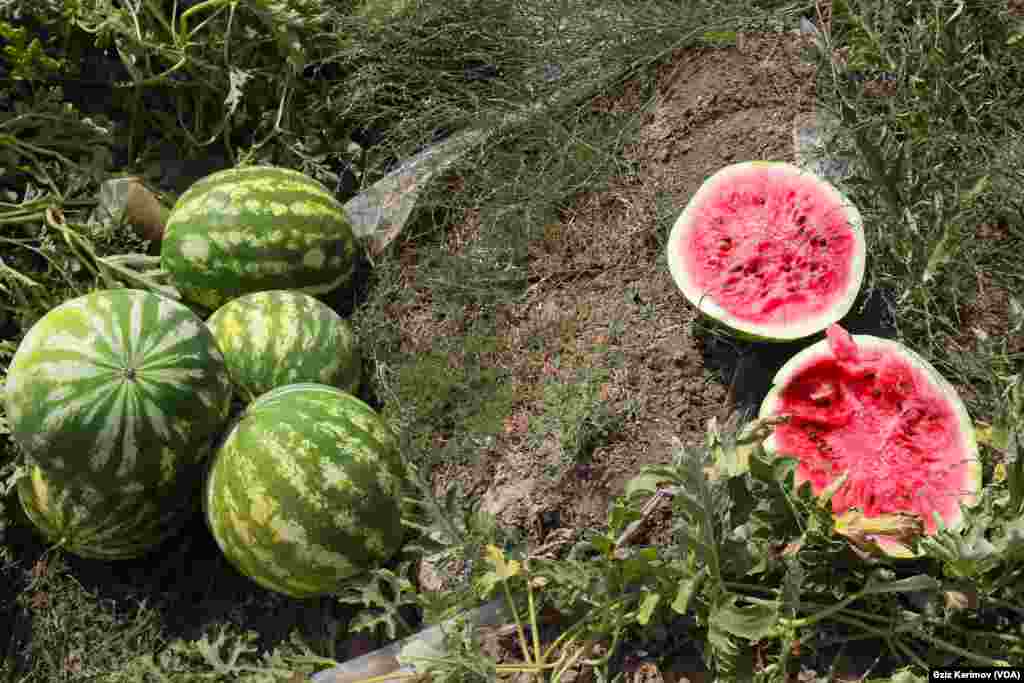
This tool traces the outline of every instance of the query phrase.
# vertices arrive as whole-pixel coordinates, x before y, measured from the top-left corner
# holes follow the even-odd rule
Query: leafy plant
[[[217,141],[224,142],[230,154],[233,133],[237,130],[253,131],[246,143],[258,148],[290,124],[290,105],[296,79],[305,65],[307,40],[300,33],[314,30],[321,15],[318,5],[308,3],[230,2],[215,1],[196,3],[177,13],[177,2],[169,15],[164,5],[103,0],[83,0],[75,4],[68,21],[77,29],[91,35],[98,46],[115,48],[131,80],[119,85],[132,95],[133,142],[139,143],[144,124],[178,131],[193,151]],[[141,93],[154,88],[168,89],[175,94],[175,116],[169,116],[158,109],[143,109]]]
[[[421,354],[408,354],[391,371],[394,376],[387,388],[392,397],[383,414],[399,424],[409,457],[417,463],[426,458],[429,463],[458,460],[468,461],[474,458],[471,453],[490,440],[502,427],[502,421],[513,398],[511,388],[502,381],[506,373],[499,368],[489,367],[485,361],[486,354],[495,348],[494,336],[481,335],[462,339],[466,346],[459,352],[440,339],[434,349]]]
[[[125,662],[124,668],[108,676],[105,680],[120,681],[153,680],[162,683],[236,679],[239,675],[255,683],[270,683],[303,679],[316,667],[334,661],[315,655],[293,631],[290,641],[273,652],[261,654],[256,642],[259,634],[230,625],[222,625],[194,640],[174,640],[158,656],[148,653],[137,655]]]
[[[35,80],[44,80],[50,75],[60,70],[63,66],[62,61],[51,57],[46,53],[38,36],[33,36],[27,27],[19,27],[5,21],[0,21],[0,38],[7,42],[0,53],[4,58],[9,76],[14,79]]]
[[[602,387],[610,375],[605,368],[588,366],[575,371],[575,377],[568,381],[558,377],[552,377],[544,384],[542,401],[543,411],[536,420],[531,420],[530,436],[533,447],[537,447],[542,440],[550,436],[556,439],[560,449],[561,461],[567,465],[585,460],[601,442],[620,428],[626,416],[615,409],[602,395]]]

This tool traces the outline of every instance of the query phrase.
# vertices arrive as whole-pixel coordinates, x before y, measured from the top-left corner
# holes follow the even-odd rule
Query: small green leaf
[[[680,581],[677,593],[675,598],[671,605],[672,610],[679,614],[686,614],[690,608],[690,604],[694,595],[708,574],[706,566],[692,577],[686,578]]]
[[[786,572],[782,588],[782,598],[783,608],[790,618],[796,618],[800,607],[803,583],[805,579],[805,572],[802,566],[795,556],[788,556],[786,563]]]
[[[251,630],[241,634],[228,633],[228,625],[220,625],[219,631],[211,642],[208,634],[193,643],[195,649],[202,657],[207,665],[216,672],[220,674],[235,674],[240,670],[239,661],[243,656],[253,654],[258,651],[255,645],[256,633]]]
[[[661,597],[660,593],[650,592],[644,597],[636,616],[637,622],[646,626],[649,622],[653,613],[660,601]]]
[[[638,494],[642,494],[653,495],[657,492],[659,483],[666,481],[665,477],[655,473],[644,472],[629,480],[626,484],[624,490],[624,495],[628,499]]]
[[[612,506],[608,516],[607,531],[605,535],[612,539],[617,539],[620,534],[632,523],[642,517],[641,513],[633,507],[626,504],[626,498],[622,497],[615,501]]]
[[[1015,333],[1024,330],[1024,306],[1018,298],[1014,296],[1010,296],[1008,301],[1009,307],[1009,311],[1010,331]]]
[[[954,11],[948,18],[946,21],[947,25],[951,23],[957,19],[962,13],[964,9],[965,5],[964,0],[957,0],[955,3],[956,7]]]
[[[971,205],[988,187],[990,182],[990,175],[984,175],[976,181],[974,185],[965,194],[961,196],[960,201],[961,205],[966,207]]]
[[[772,477],[778,483],[784,485],[789,477],[796,469],[799,463],[797,458],[786,456],[781,456],[775,458],[772,462]]]
[[[594,549],[603,555],[609,556],[614,552],[615,546],[614,540],[602,535],[596,535],[590,542]]]
[[[922,277],[922,282],[927,283],[934,278],[937,270],[945,263],[949,260],[950,254],[947,253],[949,249],[952,238],[953,230],[953,225],[952,221],[946,220],[942,236],[933,249],[928,261]]]
[[[993,425],[979,421],[975,423],[975,431],[976,439],[979,445],[988,446],[996,450],[1005,451],[1008,445],[1009,433],[1006,429],[998,425]]]
[[[1024,558],[1024,517],[1020,517],[1006,524],[1005,533],[998,547],[998,552],[1009,561],[1019,561]]]
[[[775,459],[765,453],[752,455],[749,462],[750,472],[754,479],[764,482],[771,483],[775,483]]]
[[[765,605],[754,605],[739,607],[735,605],[736,598],[734,597],[715,609],[710,616],[710,621],[720,629],[732,635],[752,641],[760,640],[774,634],[778,623],[778,613],[776,607]]]

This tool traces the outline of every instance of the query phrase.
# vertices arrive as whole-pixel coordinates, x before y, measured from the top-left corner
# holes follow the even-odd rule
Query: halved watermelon
[[[858,211],[830,182],[785,162],[753,161],[726,166],[703,183],[673,226],[667,246],[668,263],[673,279],[686,298],[699,310],[739,336],[767,341],[788,341],[817,334],[847,314],[858,295],[865,271],[866,249],[861,217]]]
[[[831,502],[833,514],[838,517],[851,510],[859,510],[867,520],[900,514],[918,517],[925,535],[937,532],[936,513],[951,530],[960,526],[963,516],[961,507],[974,505],[982,483],[981,466],[973,423],[954,387],[928,362],[899,342],[866,335],[852,336],[837,324],[829,327],[826,338],[797,354],[780,369],[758,415],[762,418],[789,415],[789,421],[777,426],[764,444],[767,453],[798,458],[796,486],[809,481],[814,495],[821,495],[846,474],[848,478],[835,489]],[[913,555],[904,537],[878,533],[869,538],[888,555],[902,557]]]

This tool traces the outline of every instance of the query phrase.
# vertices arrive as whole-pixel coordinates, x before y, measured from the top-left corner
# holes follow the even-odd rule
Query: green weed
[[[552,437],[558,446],[561,467],[565,468],[577,463],[586,462],[595,449],[621,428],[628,416],[629,410],[621,411],[610,405],[606,397],[602,395],[603,387],[610,377],[610,372],[599,364],[580,369],[568,377],[562,376],[549,378],[543,386],[540,404],[542,411],[537,417],[530,420],[530,435],[528,442],[532,448],[538,448],[545,439]],[[557,355],[551,360],[556,372],[559,360]]]

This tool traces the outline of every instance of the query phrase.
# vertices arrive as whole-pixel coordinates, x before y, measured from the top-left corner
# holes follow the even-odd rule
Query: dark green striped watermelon
[[[30,518],[49,521],[39,527],[58,538],[81,537],[103,543],[123,523],[137,530],[160,527],[163,510],[150,509],[148,521],[136,517],[137,507],[129,515],[134,521],[115,519],[122,508],[111,501],[154,500],[176,490],[182,482],[197,477],[214,441],[226,423],[232,391],[222,353],[203,321],[184,305],[153,293],[128,289],[98,291],[66,302],[50,311],[27,332],[11,362],[6,380],[5,405],[12,436],[40,471],[45,490],[62,493],[39,494],[27,495],[23,485],[21,490]],[[128,538],[106,548],[85,540],[90,556],[123,555],[119,543],[142,544],[146,539]],[[61,500],[59,508],[50,508],[47,501]]]
[[[18,481],[18,496],[25,514],[49,541],[74,554],[87,558],[110,560],[134,558],[145,554],[180,529],[194,511],[194,502],[200,490],[202,468],[193,468],[164,485],[141,489],[118,490],[88,477],[73,479],[49,476],[38,466],[32,466],[28,475]],[[207,445],[198,456],[209,455],[210,449]]]
[[[221,307],[206,321],[225,356],[226,363],[237,391],[246,402],[274,388],[294,383],[311,382],[330,385],[355,394],[360,383],[361,357],[351,326],[332,309],[312,296],[298,292],[279,290],[253,293],[233,300]]]
[[[208,525],[223,554],[238,570],[266,588],[297,598],[328,594],[337,589],[342,581],[390,558],[400,547],[403,535],[400,507],[404,475],[396,435],[368,405],[345,391],[319,384],[305,383],[279,387],[255,399],[215,455],[207,480],[204,503]]]
[[[197,181],[176,202],[166,224],[161,250],[161,265],[184,298],[213,311],[229,300],[252,292],[285,289],[321,295],[350,282],[355,267],[355,236],[341,204],[321,183],[295,170],[266,166],[254,166],[223,170]]]

